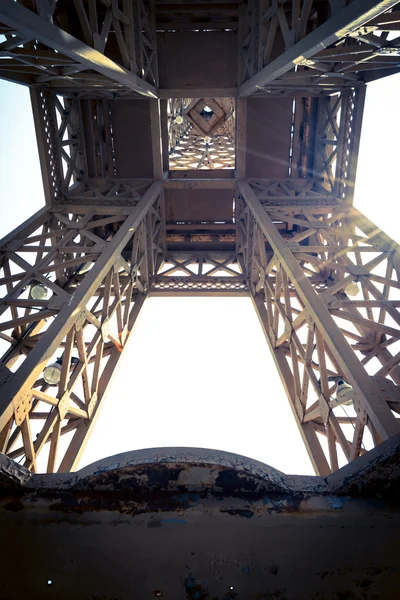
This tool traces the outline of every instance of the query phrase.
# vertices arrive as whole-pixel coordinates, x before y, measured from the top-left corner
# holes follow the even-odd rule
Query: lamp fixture
[[[46,383],[53,386],[58,385],[61,379],[62,359],[57,359],[57,361],[46,366],[43,372],[43,377]]]
[[[61,356],[53,363],[47,365],[43,371],[43,377],[46,383],[49,385],[55,386],[59,384],[61,376],[63,357]],[[70,364],[70,369],[79,362],[79,358],[73,357],[72,356]]]
[[[345,287],[345,291],[347,295],[353,297],[357,296],[360,292],[360,288],[356,281],[352,281]]]
[[[336,391],[336,399],[332,403],[333,406],[337,406],[341,405],[352,406],[354,399],[354,391],[352,386],[342,379],[338,381]]]
[[[35,300],[44,300],[47,298],[48,294],[48,288],[43,284],[38,282],[34,282],[31,286],[30,291],[30,296]]]

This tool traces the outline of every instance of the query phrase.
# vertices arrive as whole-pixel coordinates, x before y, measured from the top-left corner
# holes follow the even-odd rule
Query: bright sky
[[[94,432],[79,465],[84,466],[103,457],[125,451],[149,447],[172,446],[206,447],[236,452],[264,462],[287,473],[300,474],[314,474],[250,300],[243,298],[155,298],[147,301],[115,375]],[[356,205],[391,236],[400,241],[398,225],[400,215],[398,186],[400,123],[398,116],[398,99],[400,95],[400,76],[394,76],[369,85],[364,117],[355,200]],[[0,80],[0,129],[2,133],[0,151],[0,236],[4,235],[41,207],[44,202],[40,171],[28,89]]]

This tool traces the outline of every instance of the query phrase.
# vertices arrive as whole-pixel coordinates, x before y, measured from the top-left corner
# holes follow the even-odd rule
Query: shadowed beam
[[[163,99],[183,98],[188,97],[195,98],[200,97],[223,98],[236,97],[238,92],[237,88],[228,87],[226,88],[159,88],[158,93],[160,98]]]
[[[373,0],[354,0],[351,4],[334,14],[331,18],[290,48],[244,83],[239,90],[239,96],[249,96],[263,88],[307,59],[349,34],[377,16],[397,4],[399,0],[384,0],[380,2]]]
[[[96,50],[85,44],[68,33],[45,20],[30,10],[11,0],[6,0],[0,4],[0,21],[10,27],[16,32],[20,33],[23,39],[35,39],[49,47],[69,57],[86,68],[94,70],[108,78],[141,95],[151,98],[157,98],[157,92],[156,88],[121,66],[117,64]]]
[[[159,181],[163,178],[163,163],[162,140],[161,125],[160,100],[150,100],[150,122],[152,146],[153,168],[153,176],[154,180]]]
[[[215,178],[211,178],[204,179],[199,179],[195,178],[191,179],[165,179],[163,182],[164,189],[205,189],[203,190],[212,189],[235,189],[236,185],[236,180],[232,178],[231,179]]]

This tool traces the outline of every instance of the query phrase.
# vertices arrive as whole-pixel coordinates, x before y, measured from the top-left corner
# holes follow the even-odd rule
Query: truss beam
[[[241,85],[239,89],[239,96],[243,97],[251,95],[265,88],[290,71],[297,65],[306,64],[306,61],[341,38],[345,37],[382,13],[397,4],[397,0],[386,0],[379,2],[375,0],[354,0],[349,5],[336,12],[325,22],[296,43],[286,40],[286,49],[282,54],[256,73]],[[307,83],[299,82],[303,89],[307,88]],[[300,77],[300,73],[294,73],[293,77]],[[254,36],[256,32],[252,32],[248,35]],[[307,3],[311,9],[311,2]]]
[[[381,439],[386,439],[398,433],[399,425],[385,400],[358,359],[332,315],[332,314],[353,320],[358,324],[377,328],[374,324],[367,324],[366,319],[344,313],[340,315],[318,294],[301,266],[301,257],[294,255],[291,245],[282,238],[270,215],[260,204],[250,186],[245,182],[238,182],[238,188],[257,224],[272,250],[273,254],[271,265],[267,271],[277,262],[275,303],[278,308],[275,312],[275,320],[279,317],[281,289],[284,285],[283,313],[285,325],[285,335],[279,338],[280,333],[275,331],[275,346],[280,348],[286,336],[290,344],[298,344],[295,331],[298,326],[308,320],[315,327],[321,374],[321,393],[329,413],[329,389],[328,378],[324,382],[322,364],[325,345],[333,362],[338,368],[338,374],[352,385],[360,402],[360,410],[365,411]],[[273,291],[268,286],[268,278],[265,277],[267,265],[265,258],[260,258],[264,272],[263,279],[259,281],[250,253],[247,262],[247,274],[253,282],[253,294],[257,294],[261,286],[267,285],[266,296]],[[319,220],[314,218],[310,224],[310,234],[324,228],[329,228],[341,217],[339,208],[337,218]],[[290,298],[290,291],[293,287],[300,303],[300,312],[296,318],[289,308]],[[374,260],[370,266],[347,265],[349,273],[361,273],[367,278],[374,264]],[[399,256],[399,248],[392,241],[387,250],[392,250],[396,264]],[[397,311],[385,302],[392,318],[396,319],[397,327],[400,321]],[[379,330],[396,335],[396,329],[378,325]],[[381,297],[380,293],[363,280],[374,297]],[[297,359],[292,352],[293,377],[296,377]],[[347,285],[346,272],[343,282],[335,284],[341,289]],[[367,223],[368,230],[376,236],[376,228]],[[383,250],[383,241],[378,241],[376,251],[379,247]],[[301,356],[306,362],[311,360],[303,356],[304,348],[301,348]],[[287,221],[297,221],[295,217],[288,216]],[[317,411],[320,415],[325,409],[320,406]],[[347,454],[347,445],[342,438],[343,445]],[[340,439],[341,433],[336,430],[335,435]],[[299,389],[297,391],[297,402],[300,397]],[[309,247],[309,252],[317,249]],[[338,270],[342,263],[339,259]],[[296,399],[292,398],[294,406]],[[314,229],[312,223],[316,223]]]
[[[205,296],[218,297],[245,296],[249,294],[245,276],[238,261],[235,252],[176,252],[170,251],[166,253],[165,259],[158,272],[153,278],[150,286],[149,295],[154,296]]]
[[[165,234],[162,207],[162,183],[153,183],[134,208],[122,210],[109,207],[104,214],[94,208],[78,207],[74,213],[60,207],[43,210],[3,240],[1,246],[1,266],[3,271],[0,286],[3,293],[0,310],[0,338],[8,347],[2,357],[0,415],[0,436],[2,447],[12,458],[25,457],[25,465],[35,471],[37,457],[45,445],[50,442],[48,470],[53,471],[56,465],[60,434],[76,430],[61,468],[72,468],[92,428],[89,423],[99,408],[114,367],[124,347],[142,303],[139,297],[146,295],[153,273],[159,269],[165,251],[163,247]],[[45,367],[57,359],[61,371],[59,383],[52,386],[41,373]],[[47,296],[41,300],[34,297],[33,287],[39,284],[46,288]],[[32,423],[41,419],[44,426],[37,431],[36,441],[32,436]],[[14,448],[20,438],[21,446]]]
[[[67,472],[76,470],[91,434],[94,428],[102,406],[101,402],[98,401],[97,409],[91,416],[90,420],[82,420],[78,426],[70,443],[58,468],[58,472]],[[99,378],[97,395],[99,399],[103,399],[107,389],[111,383],[114,372],[121,356],[121,350],[115,346],[112,350],[107,366]],[[139,295],[132,306],[127,323],[127,329],[131,335],[134,327],[147,296],[148,295]]]
[[[37,40],[48,47],[56,50],[64,56],[68,57],[85,69],[91,69],[111,80],[140,95],[150,98],[157,98],[157,91],[155,87],[124,67],[117,64],[100,52],[77,39],[65,31],[57,27],[48,21],[12,0],[7,0],[0,6],[0,21],[8,26],[24,40]]]

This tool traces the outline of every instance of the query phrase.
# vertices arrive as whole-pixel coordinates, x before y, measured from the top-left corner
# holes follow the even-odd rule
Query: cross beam
[[[292,69],[297,65],[303,64],[305,60],[309,59],[322,50],[361,27],[366,23],[397,4],[399,0],[384,0],[380,2],[373,0],[354,0],[351,4],[334,14],[331,18],[288,49],[240,86],[238,95],[243,97],[251,95],[267,86]]]
[[[19,4],[11,0],[7,0],[0,6],[0,21],[10,27],[14,32],[18,32],[23,40],[34,39],[72,59],[79,65],[97,72],[128,89],[143,96],[151,98],[157,98],[157,92],[156,88],[125,68],[117,64],[98,51],[91,47]]]

